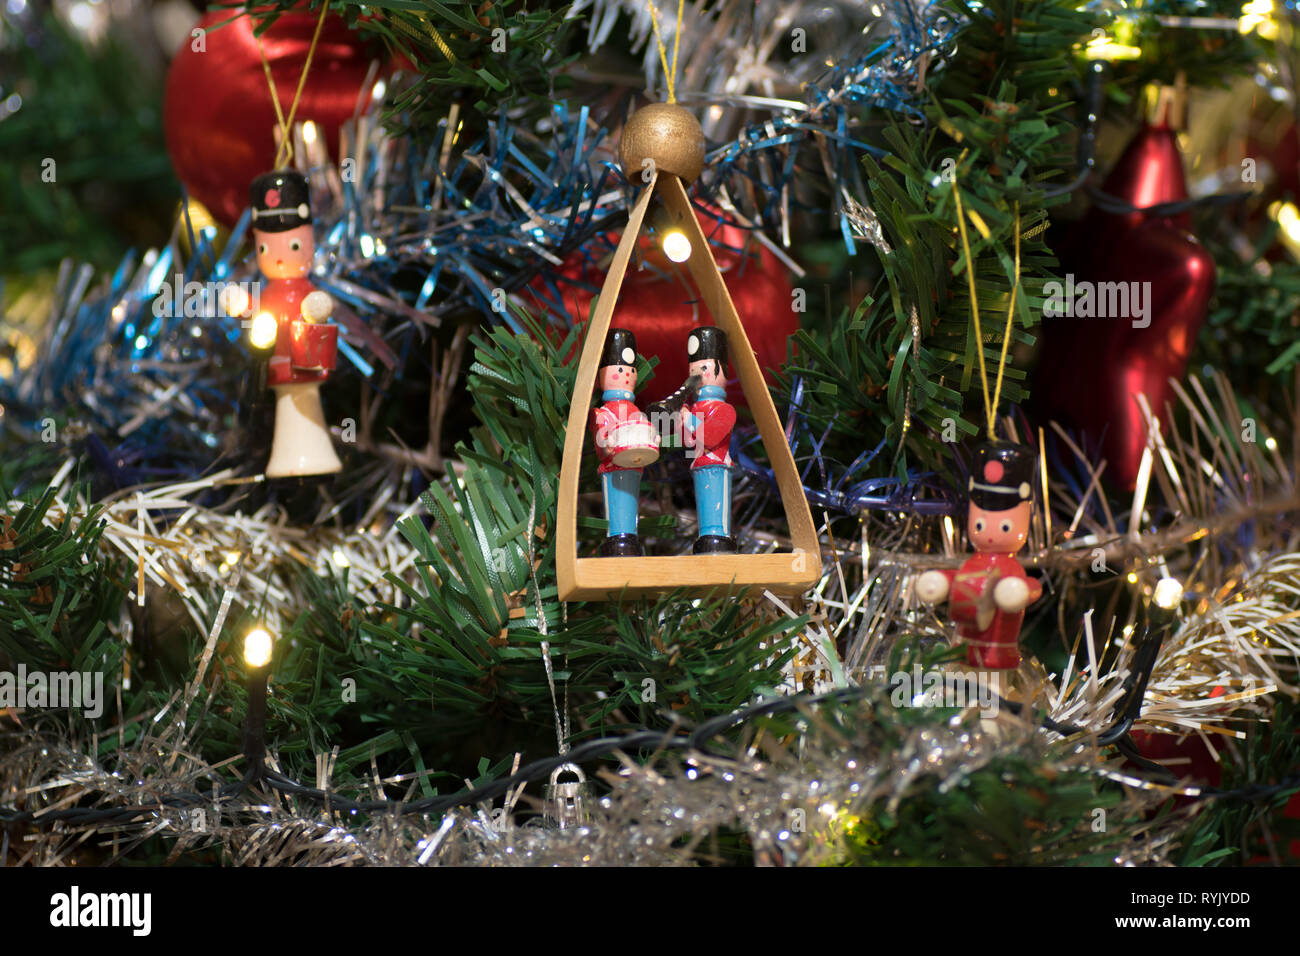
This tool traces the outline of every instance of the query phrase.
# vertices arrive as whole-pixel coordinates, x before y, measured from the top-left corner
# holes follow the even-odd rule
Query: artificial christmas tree
[[[161,207],[159,248],[97,268],[33,255],[6,261],[0,364],[0,863],[465,864],[681,863],[1216,864],[1286,861],[1284,805],[1298,787],[1295,696],[1300,682],[1294,354],[1225,329],[1293,336],[1296,267],[1275,240],[1289,220],[1218,155],[1187,147],[1188,198],[1140,214],[1094,184],[1094,166],[1128,140],[1142,88],[1189,78],[1188,133],[1197,129],[1198,89],[1230,81],[1286,95],[1293,12],[1248,15],[1226,3],[1087,10],[1059,0],[680,4],[675,12],[633,0],[301,6],[288,2],[235,9],[250,36],[277,15],[338,16],[359,49],[380,50],[329,143],[287,103],[246,146],[310,189],[311,284],[331,297],[333,326],[279,317],[338,343],[317,426],[348,467],[287,484],[262,475],[270,449],[264,384],[250,374],[244,319],[214,303],[260,289],[256,232],[270,196],[225,236]],[[1119,490],[1092,446],[1028,390],[1065,232],[1095,206],[1107,215],[1185,217],[1218,271],[1208,319],[1165,399],[1118,393],[1106,367],[1078,371],[1141,418],[1135,468]],[[683,455],[644,465],[634,527],[648,554],[595,558],[609,530],[588,415],[618,296],[636,289],[642,224],[690,241],[651,265],[725,335],[705,355],[717,380],[677,398],[726,480],[695,482]],[[1042,590],[1006,600],[997,661],[961,661],[963,629],[919,600],[928,570],[954,578],[989,527],[967,522],[965,475],[1017,516],[996,549]],[[68,110],[57,74],[35,69],[0,134],[45,229],[87,198],[65,176]],[[797,276],[791,294],[752,325],[721,275],[741,233]],[[1219,783],[1158,762],[1153,735],[1224,738]],[[975,448],[993,436],[1039,455],[1026,476]],[[308,43],[294,94],[326,93]],[[700,425],[722,404],[736,415],[727,442]],[[99,250],[140,232],[134,219],[85,242]],[[1118,260],[1138,256],[1129,231],[1101,234]],[[961,595],[976,625],[998,588]],[[739,550],[691,554],[700,528]],[[572,306],[573,261],[597,296]],[[666,140],[644,140],[655,116],[677,117]],[[992,696],[980,663],[1015,675]],[[769,382],[757,347],[787,359]],[[84,116],[95,115],[96,83],[84,82]],[[303,353],[312,379],[329,363]]]

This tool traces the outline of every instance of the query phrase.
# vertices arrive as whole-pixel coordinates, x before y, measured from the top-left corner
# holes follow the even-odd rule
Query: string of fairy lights
[[[487,784],[413,801],[355,800],[326,789],[305,786],[267,765],[265,722],[267,689],[275,641],[268,628],[258,624],[246,633],[243,646],[249,704],[244,725],[244,758],[248,766],[242,778],[211,793],[179,792],[159,796],[154,802],[112,807],[55,807],[31,810],[0,806],[0,823],[41,827],[141,823],[141,818],[210,805],[256,813],[262,804],[242,799],[257,785],[286,796],[304,799],[337,813],[418,815],[443,814],[456,808],[485,804],[544,779],[565,766],[644,750],[686,752],[688,760],[727,758],[710,749],[710,743],[728,731],[758,718],[808,713],[815,708],[871,701],[880,689],[872,685],[841,688],[822,694],[805,693],[766,699],[702,723],[690,731],[641,729],[617,736],[596,739],[577,744],[561,754],[539,759]],[[1272,783],[1258,783],[1233,789],[1205,786],[1183,786],[1171,771],[1141,756],[1129,734],[1140,713],[1148,681],[1163,642],[1177,625],[1184,588],[1175,578],[1163,578],[1156,584],[1147,610],[1146,625],[1111,725],[1099,732],[1044,716],[1038,726],[1065,739],[1094,733],[1097,745],[1112,746],[1145,776],[1102,769],[1104,777],[1128,785],[1198,799],[1266,800],[1300,786],[1300,773]],[[998,697],[998,704],[1010,714],[1020,715],[1021,704]]]

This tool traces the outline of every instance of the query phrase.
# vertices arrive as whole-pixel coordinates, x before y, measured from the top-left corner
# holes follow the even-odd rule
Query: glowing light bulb
[[[273,640],[269,632],[264,628],[259,626],[249,631],[244,640],[244,656],[246,664],[250,667],[257,668],[266,666],[271,660],[273,644]]]
[[[1279,237],[1282,243],[1294,257],[1300,258],[1300,212],[1295,203],[1275,201],[1268,207],[1268,214],[1279,225]]]
[[[690,241],[682,231],[673,229],[664,233],[661,239],[661,244],[665,253],[671,261],[680,263],[688,260],[692,252]]]
[[[1167,577],[1160,580],[1154,589],[1153,600],[1157,606],[1165,610],[1172,610],[1177,607],[1183,596],[1183,587],[1177,579]]]
[[[1300,211],[1293,202],[1276,202],[1270,205],[1269,210],[1289,239],[1300,241]]]
[[[271,313],[263,311],[258,313],[252,320],[250,331],[250,341],[253,346],[260,349],[270,348],[276,341],[278,326],[276,319]]]
[[[1254,31],[1262,38],[1268,40],[1274,39],[1278,36],[1279,28],[1277,21],[1273,15],[1274,9],[1272,0],[1251,0],[1243,6],[1238,25],[1239,32],[1244,35]]]
[[[1142,54],[1141,47],[1121,42],[1104,35],[1095,35],[1084,47],[1085,58],[1091,61],[1133,60],[1141,58]]]

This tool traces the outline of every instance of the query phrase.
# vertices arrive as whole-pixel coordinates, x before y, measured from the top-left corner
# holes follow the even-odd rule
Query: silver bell
[[[593,791],[581,768],[570,762],[555,768],[544,791],[546,804],[545,809],[546,821],[549,825],[563,829],[577,826],[587,821],[588,815],[584,801],[593,796]],[[561,775],[571,775],[577,779],[560,782]]]

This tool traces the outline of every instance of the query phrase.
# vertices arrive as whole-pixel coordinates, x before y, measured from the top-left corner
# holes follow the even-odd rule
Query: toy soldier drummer
[[[639,556],[643,553],[637,532],[640,482],[643,468],[659,458],[659,436],[644,413],[635,405],[634,394],[637,382],[635,337],[630,330],[616,328],[610,330],[597,375],[597,385],[602,391],[600,404],[592,409],[591,427],[600,463],[597,471],[601,477],[608,531],[600,553],[606,557]]]
[[[295,170],[279,170],[256,177],[251,186],[252,228],[259,268],[264,278],[260,293],[260,312],[254,317],[250,337],[255,348],[274,349],[269,361],[268,384],[276,393],[276,416],[272,452],[265,474],[271,478],[333,473],[342,470],[322,414],[319,386],[336,366],[338,325],[326,324],[332,310],[332,299],[307,278],[315,252],[308,180]]]
[[[693,553],[735,552],[737,543],[731,533],[731,458],[729,451],[731,436],[737,417],[734,407],[726,402],[726,383],[727,341],[725,333],[717,327],[703,326],[693,330],[688,339],[688,368],[691,376],[699,379],[695,400],[683,407],[683,443],[693,460],[691,466],[699,525],[699,534],[693,548]]]
[[[1016,444],[998,441],[977,446],[975,465],[968,484],[969,513],[967,523],[968,536],[977,553],[967,559],[957,571],[929,570],[919,577],[916,590],[921,601],[928,604],[949,600],[950,614],[967,646],[967,661],[970,666],[990,670],[1016,669],[1020,662],[1018,639],[1026,607],[1041,597],[1041,583],[1027,575],[1015,557],[1027,540],[1032,514],[1032,488],[1036,470],[1034,451]]]

